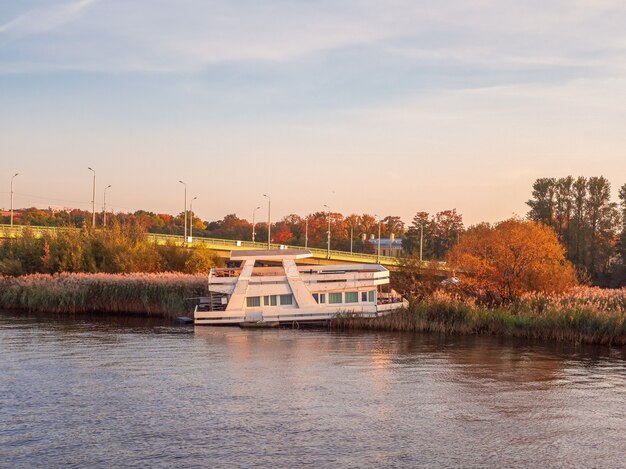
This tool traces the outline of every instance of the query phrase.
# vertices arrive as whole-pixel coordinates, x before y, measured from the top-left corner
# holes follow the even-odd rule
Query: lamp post
[[[269,196],[265,194],[262,195],[268,199],[268,241],[267,239],[268,250],[271,249],[271,200],[270,196]]]
[[[309,248],[308,247],[308,225],[309,217],[308,214],[305,220],[305,249]]]
[[[256,222],[255,221],[255,217],[256,211],[260,209],[261,207],[259,206],[255,208],[254,208],[253,212],[252,223],[252,241],[254,244],[256,235],[255,226]]]
[[[103,226],[105,229],[107,225],[106,222],[106,195],[107,189],[111,187],[111,185],[107,185],[109,186],[105,187],[103,195]]]
[[[96,187],[96,172],[90,167],[88,167],[89,170],[93,172],[92,194],[92,228],[95,228],[96,219],[95,218],[95,209]]]
[[[328,221],[327,242],[327,258],[330,259],[330,254],[331,234],[331,219],[330,208],[327,204],[323,205],[328,209],[328,216],[327,214]]]
[[[187,207],[186,203],[187,199],[187,184],[181,180],[178,182],[184,185],[184,238],[183,244],[184,246],[187,242]]]
[[[378,215],[375,215],[376,218],[378,218],[378,237],[377,256],[377,263],[380,263],[380,259],[381,241],[381,229],[382,221]]]
[[[193,217],[194,217],[193,213],[193,209],[192,207],[194,199],[195,201],[198,197],[196,196],[191,199],[190,204],[190,211],[189,209],[190,215],[189,234],[189,238],[192,242],[193,240]]]
[[[19,173],[15,173],[11,179],[11,188],[10,207],[10,226],[13,227],[13,218],[14,214],[13,205],[13,181],[15,177],[19,175]]]

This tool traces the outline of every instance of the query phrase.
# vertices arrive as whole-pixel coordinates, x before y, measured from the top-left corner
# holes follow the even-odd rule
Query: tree
[[[416,213],[403,241],[403,248],[408,255],[420,252],[420,241],[423,245],[421,247],[424,260],[444,259],[451,247],[457,243],[464,228],[461,214],[460,216],[455,209],[437,212],[432,218],[427,212],[418,212]]]
[[[397,238],[403,235],[405,231],[405,227],[404,223],[399,216],[387,216],[382,220],[383,226],[385,230],[387,238],[392,232]]]
[[[619,254],[620,261],[618,265],[616,265],[612,277],[611,286],[616,287],[621,287],[626,286],[626,183],[619,190],[618,194],[620,201],[621,229],[618,242],[617,251]]]
[[[586,228],[585,217],[585,210],[587,194],[587,180],[583,177],[578,177],[573,184],[573,223],[571,236],[574,240],[574,251],[569,253],[569,258],[573,261],[575,265],[580,266],[584,264],[585,240],[586,239],[585,232]]]
[[[610,253],[615,232],[616,205],[610,202],[610,183],[605,177],[590,177],[588,183],[588,197],[586,205],[587,220],[590,232],[589,248],[590,254],[590,258],[588,268],[593,275],[600,270],[606,270],[608,259],[611,255]]]
[[[556,200],[555,205],[555,218],[556,230],[560,238],[568,250],[569,252],[570,244],[570,226],[572,206],[573,202],[572,198],[573,194],[573,185],[574,181],[572,175],[556,180],[556,187],[555,196]]]
[[[411,224],[403,241],[403,249],[408,255],[420,252],[420,243],[424,244],[421,246],[424,259],[431,258],[430,252],[425,246],[432,238],[432,225],[429,219],[429,212],[420,211],[414,216]]]
[[[276,233],[272,234],[272,242],[279,244],[288,244],[293,237],[293,233],[291,231],[289,227],[286,223],[282,223],[277,229]]]
[[[553,229],[537,222],[511,219],[493,226],[481,225],[469,229],[464,235],[459,244],[453,248],[449,255],[450,265],[459,270],[464,282],[481,290],[495,292],[506,300],[514,300],[521,294],[528,291],[547,292],[560,292],[576,284],[575,270],[570,262],[566,260],[565,251]]]
[[[533,186],[532,199],[527,202],[531,209],[529,214],[529,218],[536,221],[552,227],[556,181],[554,178],[541,178],[536,180]]]
[[[573,262],[582,278],[588,278],[598,285],[609,285],[615,269],[619,243],[617,231],[620,216],[617,209],[617,204],[611,202],[610,182],[602,176],[588,178],[568,176],[560,179],[548,178],[537,179],[533,185],[533,198],[527,202],[531,208],[528,214],[528,218],[554,228],[560,240],[566,248],[568,259]]]
[[[463,231],[463,225],[462,216],[453,209],[439,212],[435,215],[434,222],[434,237],[433,241],[434,247],[434,258],[443,260],[451,248],[459,241],[461,232]]]

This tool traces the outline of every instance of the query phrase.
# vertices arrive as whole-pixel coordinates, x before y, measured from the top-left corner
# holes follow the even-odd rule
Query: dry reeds
[[[495,308],[480,306],[474,300],[439,291],[421,300],[412,302],[408,309],[372,320],[353,318],[338,318],[332,322],[332,327],[343,329],[362,329],[396,331],[429,331],[443,333],[476,334],[487,334],[610,345],[626,345],[626,288],[610,290],[587,287],[576,287],[565,293],[557,295],[544,295],[536,293],[523,295],[517,302]]]
[[[49,313],[125,313],[171,317],[188,313],[191,305],[184,298],[207,295],[207,276],[169,273],[103,274],[63,273],[54,275],[36,274],[18,277],[0,277],[0,308],[8,309]]]

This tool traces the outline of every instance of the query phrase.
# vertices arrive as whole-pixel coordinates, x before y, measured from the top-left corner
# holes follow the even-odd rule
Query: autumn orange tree
[[[574,267],[565,257],[565,250],[551,228],[536,222],[516,219],[509,219],[493,226],[482,224],[471,228],[464,234],[459,243],[450,251],[449,260],[451,266],[459,270],[466,285],[470,285],[482,290],[499,294],[504,300],[514,300],[522,293],[527,291],[548,292],[560,292],[577,284]]]

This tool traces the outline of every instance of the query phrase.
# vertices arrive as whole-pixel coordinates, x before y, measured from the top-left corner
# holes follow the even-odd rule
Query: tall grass
[[[597,344],[626,345],[626,288],[613,290],[585,287],[577,287],[567,292],[557,295],[525,294],[517,302],[504,306],[489,308],[478,305],[474,300],[439,291],[421,300],[412,302],[408,309],[372,320],[353,318],[340,318],[332,321],[332,327],[343,329],[363,329],[397,331],[429,331],[443,333],[476,334],[489,334]]]
[[[189,313],[191,305],[184,298],[207,295],[207,281],[205,275],[192,275],[176,273],[99,274],[71,273],[53,274],[35,274],[18,277],[0,277],[0,309],[8,309],[49,313],[125,313],[171,317]]]

